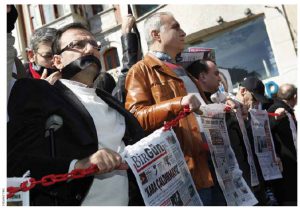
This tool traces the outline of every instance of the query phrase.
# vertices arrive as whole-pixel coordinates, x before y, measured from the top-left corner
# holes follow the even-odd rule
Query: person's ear
[[[295,93],[293,97],[294,102],[297,103],[297,93]]]
[[[204,81],[206,77],[205,78],[205,74],[206,73],[202,72],[200,74],[199,72],[198,80],[200,81]]]
[[[35,55],[32,49],[28,49],[26,51],[28,60],[30,60],[28,61],[32,63],[35,62]]]
[[[156,30],[152,30],[151,33],[151,35],[154,41],[160,41],[161,40],[160,36],[160,32]]]
[[[246,88],[242,87],[241,86],[240,91],[242,96],[244,96],[245,95],[247,91]]]
[[[64,66],[61,60],[61,56],[59,55],[54,55],[53,58],[53,65],[58,69],[59,69],[60,72],[61,70]]]

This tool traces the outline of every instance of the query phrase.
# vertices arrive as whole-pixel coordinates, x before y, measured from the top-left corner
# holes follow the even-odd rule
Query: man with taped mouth
[[[52,46],[54,57],[54,65],[60,70],[62,78],[52,86],[44,80],[22,79],[16,82],[12,91],[8,105],[8,112],[10,119],[7,125],[8,136],[7,141],[7,177],[21,177],[28,169],[31,177],[38,179],[50,174],[63,174],[79,168],[87,168],[95,163],[99,170],[95,175],[80,179],[71,180],[46,187],[38,185],[30,191],[30,205],[91,205],[95,206],[104,205],[129,205],[129,190],[127,170],[128,166],[123,162],[120,155],[126,145],[135,143],[144,136],[143,130],[135,118],[121,106],[119,102],[103,90],[91,88],[101,69],[99,47],[94,36],[80,23],[72,23],[59,30]],[[49,128],[56,124],[56,128],[49,132]]]

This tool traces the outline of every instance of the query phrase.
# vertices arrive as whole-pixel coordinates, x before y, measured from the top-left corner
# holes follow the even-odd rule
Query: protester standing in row
[[[270,118],[270,123],[273,139],[278,143],[277,147],[276,152],[281,159],[282,163],[283,169],[282,173],[283,177],[276,185],[276,194],[281,205],[286,205],[293,206],[297,205],[297,161],[296,142],[291,127],[293,121],[295,126],[294,132],[297,136],[297,123],[294,112],[294,108],[297,103],[297,89],[294,85],[290,84],[284,84],[280,86],[276,99],[274,99],[274,104],[269,107],[268,112],[276,112],[277,109],[281,108],[285,111],[291,115],[292,122],[287,116],[277,120],[274,116]]]
[[[49,174],[67,173],[75,168],[86,168],[93,164],[97,165],[99,172],[93,176],[61,183],[48,187],[39,186],[30,191],[30,205],[128,205],[128,178],[119,154],[124,148],[126,144],[133,144],[144,136],[143,131],[134,117],[122,107],[120,103],[107,93],[101,90],[92,88],[93,82],[100,72],[100,54],[98,50],[99,46],[91,32],[86,29],[82,24],[75,23],[66,26],[58,31],[53,47],[54,64],[60,72],[63,78],[52,85],[43,80],[33,79],[22,79],[16,82],[9,99],[8,112],[11,119],[8,123],[7,155],[8,161],[8,177],[22,176],[29,169],[31,173],[30,177],[39,178]],[[45,136],[45,122],[54,114],[62,118],[63,124],[54,134],[55,146],[49,145],[49,137]],[[55,154],[51,154],[51,149],[55,149]]]
[[[30,41],[30,45],[27,50],[27,54],[29,62],[24,64],[24,67],[28,75],[26,76],[36,79],[46,79],[49,83],[54,84],[55,81],[60,78],[60,74],[56,69],[53,62],[53,56],[51,47],[56,36],[57,29],[45,27],[36,30],[31,36]]]
[[[165,12],[154,14],[145,20],[145,35],[149,49],[149,53],[145,55],[144,59],[133,66],[128,72],[125,85],[127,92],[125,107],[136,116],[143,128],[149,133],[163,126],[164,122],[175,118],[184,106],[188,105],[192,112],[198,111],[201,103],[193,93],[200,93],[201,97],[206,101],[205,97],[201,88],[195,79],[186,74],[184,69],[180,66],[175,64],[175,56],[184,49],[184,39],[186,35],[172,14]],[[208,152],[204,145],[195,115],[192,113],[188,116],[180,120],[178,127],[173,128],[179,140],[184,155],[197,189],[204,204],[210,205],[214,201],[211,197],[211,189],[213,186],[213,180],[207,162],[207,156]]]

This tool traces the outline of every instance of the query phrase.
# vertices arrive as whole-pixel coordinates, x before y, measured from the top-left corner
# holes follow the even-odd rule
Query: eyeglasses
[[[81,51],[83,51],[86,47],[88,43],[94,48],[98,50],[99,52],[101,48],[101,45],[96,42],[95,40],[91,40],[85,39],[87,40],[75,40],[71,42],[59,52],[58,51],[58,55],[59,55],[65,51],[71,49]]]
[[[53,54],[51,53],[42,54],[36,51],[36,52],[33,53],[37,54],[45,59],[49,59],[48,60],[53,58]]]

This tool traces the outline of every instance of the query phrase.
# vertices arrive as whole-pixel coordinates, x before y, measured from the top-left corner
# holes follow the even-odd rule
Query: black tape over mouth
[[[87,55],[89,56],[84,56],[79,58],[65,66],[65,67],[61,69],[62,78],[65,79],[70,79],[78,73],[86,69],[89,65],[94,64],[96,64],[98,68],[98,73],[100,73],[101,69],[101,64],[99,59],[92,55]],[[96,79],[96,78],[98,75],[94,78]]]

